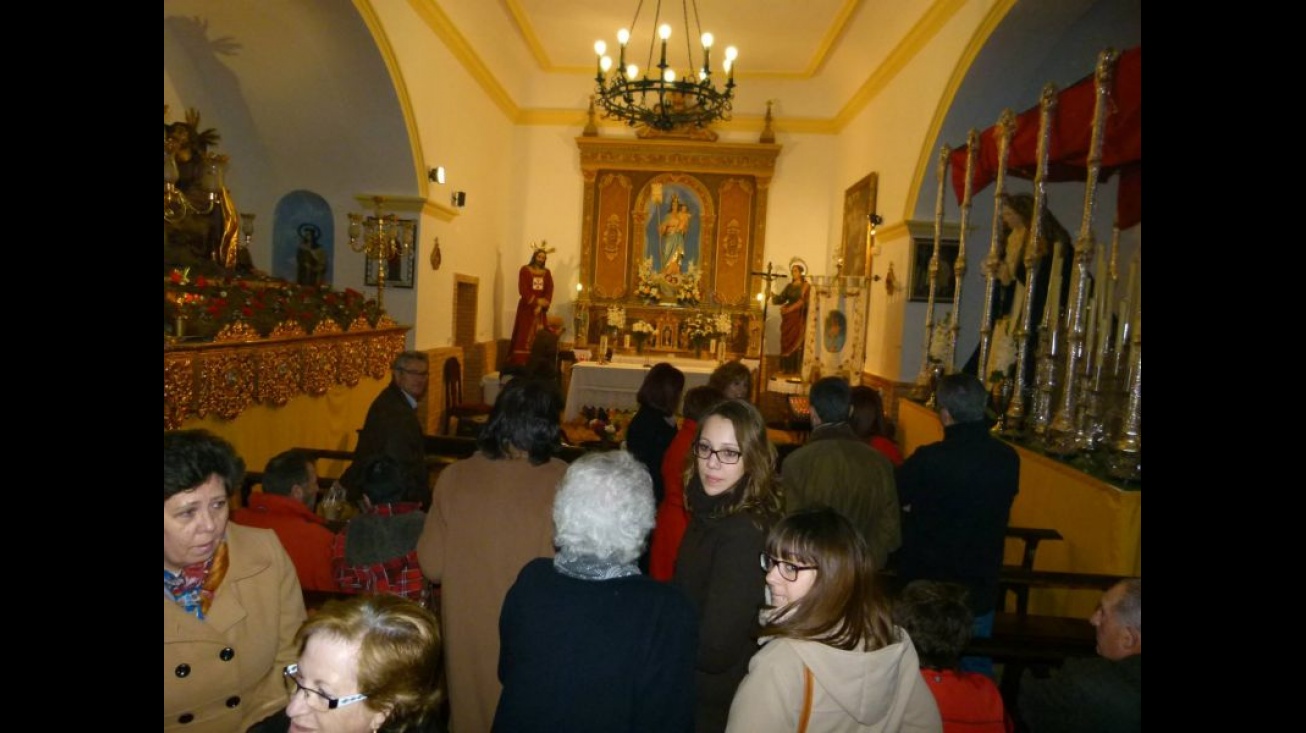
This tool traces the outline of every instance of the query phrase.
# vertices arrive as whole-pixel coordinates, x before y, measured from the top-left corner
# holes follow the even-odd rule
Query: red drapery
[[[1119,172],[1116,223],[1123,230],[1141,222],[1141,45],[1122,53],[1117,63],[1113,88],[1108,96],[1111,103],[1105,123],[1100,180]],[[1045,176],[1048,181],[1086,181],[1092,123],[1096,102],[1094,74],[1090,75],[1058,93],[1058,103],[1049,138],[1048,170]],[[1033,180],[1036,168],[1040,107],[1036,105],[1018,115],[1007,164],[1007,175]],[[997,124],[981,132],[972,178],[972,196],[995,181],[998,165]],[[964,144],[952,150],[950,158],[952,181],[959,204],[963,201],[967,152]]]

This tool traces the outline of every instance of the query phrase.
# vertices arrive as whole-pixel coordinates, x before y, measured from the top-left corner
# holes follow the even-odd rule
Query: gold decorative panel
[[[716,272],[714,294],[719,302],[733,306],[747,305],[750,300],[749,281],[751,265],[747,257],[752,232],[754,188],[749,179],[729,178],[721,185],[718,195],[721,207],[720,220],[716,242]]]
[[[387,317],[374,329],[355,323],[347,333],[337,326],[321,328],[312,336],[304,335],[293,328],[278,329],[274,338],[257,340],[235,328],[225,335],[231,340],[189,345],[164,345],[164,429],[178,428],[186,419],[211,415],[230,421],[254,403],[281,407],[297,394],[324,395],[332,384],[356,386],[364,375],[383,379],[394,357],[404,348],[407,326],[399,326]]]
[[[594,294],[604,298],[620,298],[625,296],[628,290],[626,272],[630,260],[631,200],[631,182],[628,176],[616,174],[608,174],[600,177],[598,184],[598,196],[597,221],[599,225],[598,241],[599,245],[593,270],[592,289]]]

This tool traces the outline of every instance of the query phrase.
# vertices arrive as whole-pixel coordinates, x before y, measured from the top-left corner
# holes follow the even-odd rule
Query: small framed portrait
[[[912,246],[912,258],[911,275],[908,289],[909,301],[918,302],[926,302],[929,298],[929,263],[933,253],[934,242],[932,238],[914,238]],[[952,301],[955,291],[955,264],[960,248],[959,240],[941,239],[939,251],[940,258],[935,291],[935,302]]]
[[[416,245],[405,254],[396,254],[386,262],[385,281],[385,287],[404,288],[414,288],[414,267]],[[375,287],[378,283],[378,260],[373,258],[367,258],[365,268],[365,285]]]

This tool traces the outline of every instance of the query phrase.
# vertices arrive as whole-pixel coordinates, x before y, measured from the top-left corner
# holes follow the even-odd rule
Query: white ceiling
[[[888,6],[886,0],[641,0],[503,0],[542,71],[556,71],[595,68],[594,40],[604,39],[615,62],[616,30],[624,27],[632,30],[628,61],[647,69],[651,42],[657,23],[669,23],[673,30],[668,46],[668,63],[678,67],[686,66],[685,19],[688,15],[690,34],[696,40],[700,31],[713,33],[716,39],[712,56],[713,71],[719,71],[725,48],[733,44],[739,50],[738,69],[740,73],[803,76],[814,73],[843,36],[852,15],[867,6]],[[903,1],[891,3],[894,13],[922,14],[932,3]],[[702,61],[698,42],[693,43],[696,65]],[[876,43],[894,43],[880,37]]]

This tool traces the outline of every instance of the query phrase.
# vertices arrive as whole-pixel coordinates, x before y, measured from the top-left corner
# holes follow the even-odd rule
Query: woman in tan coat
[[[554,556],[552,510],[557,487],[568,465],[552,455],[560,442],[561,399],[553,383],[521,377],[508,383],[498,397],[489,420],[478,439],[479,452],[442,470],[433,491],[432,505],[416,550],[424,576],[441,586],[441,616],[445,638],[445,657],[452,730],[462,733],[482,733],[490,731],[501,690],[497,672],[499,653],[499,615],[505,596],[524,565],[534,558]]]
[[[245,467],[229,443],[203,430],[165,432],[164,487],[164,730],[210,733],[242,731],[285,706],[287,697],[282,669],[296,660],[295,635],[305,616],[302,594],[292,562],[272,531],[228,524],[228,498],[241,479]]]

